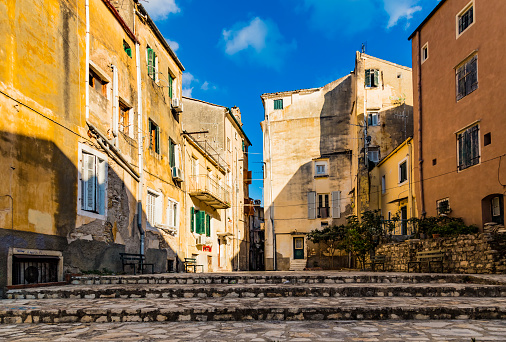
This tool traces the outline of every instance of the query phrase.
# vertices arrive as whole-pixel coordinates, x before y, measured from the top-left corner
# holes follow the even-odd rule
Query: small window
[[[480,160],[479,141],[479,125],[475,125],[457,134],[458,148],[458,169],[463,170],[474,165],[478,164]]]
[[[155,81],[157,80],[157,57],[155,51],[148,46],[147,47],[147,60],[148,76]]]
[[[321,176],[327,176],[328,174],[328,162],[326,161],[316,161],[315,164],[315,175],[316,177]]]
[[[120,109],[119,112],[120,117],[119,118],[119,131],[124,133],[128,135],[129,133],[130,119],[129,114],[130,108],[121,102],[119,104]]]
[[[123,47],[126,54],[131,58],[132,56],[132,51],[130,46],[124,39],[123,41]]]
[[[90,67],[89,74],[89,86],[97,91],[104,96],[107,96],[107,81],[103,80],[99,77],[97,73],[95,73]]]
[[[149,149],[159,154],[160,153],[159,138],[159,127],[151,120],[149,120],[149,128],[150,140]]]
[[[467,28],[473,24],[474,20],[474,7],[471,2],[470,6],[465,8],[457,17],[457,28],[458,32],[457,36],[458,36],[464,32]]]
[[[375,147],[370,147],[368,151],[368,160],[371,162],[378,163],[380,158],[379,148]]]
[[[279,110],[283,109],[283,99],[276,99],[278,100],[274,100],[274,110]]]
[[[407,160],[403,161],[399,164],[399,183],[403,183],[408,180],[407,169]]]
[[[440,215],[445,215],[449,213],[450,213],[451,209],[450,210],[449,198],[445,198],[445,199],[438,200],[436,203],[437,207],[437,214]]]
[[[491,133],[489,132],[484,135],[484,146],[487,146],[491,144]]]
[[[427,43],[422,47],[421,54],[421,62],[423,63],[429,58],[428,43]]]
[[[147,222],[149,226],[153,228],[157,223],[161,223],[161,219],[162,201],[162,195],[154,191],[148,189],[147,194],[146,208]]]
[[[379,113],[377,112],[369,112],[368,115],[368,125],[371,126],[378,126],[379,124]]]
[[[435,166],[437,163],[437,159],[433,159],[432,161],[432,165]]]
[[[457,101],[468,95],[474,91],[478,88],[477,69],[477,55],[475,55],[456,70],[456,83]]]
[[[385,194],[386,192],[386,177],[384,174],[381,179],[381,190],[382,194]]]
[[[365,86],[368,87],[378,87],[379,85],[379,70],[375,69],[366,69],[365,72]]]

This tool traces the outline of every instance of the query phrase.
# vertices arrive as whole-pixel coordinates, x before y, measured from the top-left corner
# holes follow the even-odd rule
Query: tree
[[[342,244],[344,240],[346,233],[346,229],[344,225],[338,226],[328,226],[321,229],[316,229],[311,231],[307,236],[308,240],[316,244],[323,244],[327,247],[326,249],[331,256],[331,261],[330,268],[334,268],[334,257],[335,251],[342,248]]]

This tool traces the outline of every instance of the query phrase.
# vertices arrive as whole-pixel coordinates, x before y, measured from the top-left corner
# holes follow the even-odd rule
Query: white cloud
[[[165,38],[165,39],[173,51],[176,52],[179,48],[179,43],[178,43],[175,41],[173,41],[169,39]]]
[[[201,85],[201,89],[207,91],[209,88],[209,82],[206,81]]]
[[[225,53],[240,63],[246,58],[249,62],[258,63],[277,69],[281,66],[288,53],[296,48],[295,40],[288,44],[282,35],[274,22],[268,19],[263,20],[257,16],[248,22],[242,22],[236,23],[230,30],[224,29],[222,33],[222,43],[224,43]]]
[[[410,24],[410,19],[412,19],[414,13],[422,10],[422,6],[416,6],[419,1],[417,0],[384,0],[384,7],[390,18],[387,25],[387,29],[393,27],[397,25],[400,19],[405,18],[406,22],[406,29]]]
[[[192,97],[192,92],[194,88],[192,87],[188,88],[183,88],[182,91],[182,95],[186,97]]]
[[[197,80],[190,72],[184,72],[182,76],[182,83],[183,87],[187,87],[191,85],[192,82],[198,82],[198,78]]]
[[[180,8],[176,4],[175,0],[147,0],[142,2],[142,5],[147,9],[148,13],[153,20],[165,20],[168,16],[168,15],[172,13],[176,13],[180,12]]]

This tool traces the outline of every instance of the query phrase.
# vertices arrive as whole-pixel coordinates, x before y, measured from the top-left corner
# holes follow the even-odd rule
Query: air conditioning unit
[[[196,244],[199,245],[205,245],[206,243],[206,236],[204,235],[198,235],[196,239]]]
[[[182,101],[178,98],[173,98],[172,101],[172,108],[175,112],[180,113],[183,111],[183,106]]]
[[[183,181],[183,173],[181,169],[175,166],[176,167],[172,167],[172,176],[174,180],[179,181]]]

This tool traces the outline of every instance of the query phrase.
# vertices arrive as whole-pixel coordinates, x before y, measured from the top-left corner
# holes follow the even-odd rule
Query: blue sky
[[[360,50],[362,43],[366,43],[368,54],[406,66],[411,66],[411,44],[407,39],[410,34],[438,3],[438,0],[264,0],[251,1],[223,0],[217,1],[198,0],[140,0],[186,68],[183,80],[184,95],[228,107],[237,106],[241,109],[244,130],[253,144],[250,150],[250,168],[253,172],[254,181],[250,188],[250,197],[262,199],[262,134],[259,123],[263,120],[263,109],[260,97],[262,93],[284,91],[322,86],[347,74],[354,68],[355,51]]]

